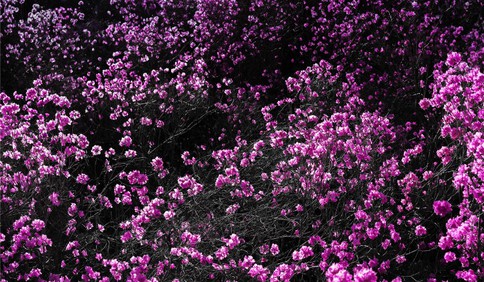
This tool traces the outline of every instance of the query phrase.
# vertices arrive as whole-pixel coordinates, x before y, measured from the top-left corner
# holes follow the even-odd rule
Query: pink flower
[[[49,196],[49,199],[54,206],[59,206],[61,203],[59,199],[59,197],[58,193],[54,192]]]
[[[454,66],[461,62],[462,58],[460,54],[455,52],[450,52],[446,61],[446,64],[449,66]]]
[[[430,107],[431,103],[430,105],[430,100],[426,98],[424,99],[423,99],[419,102],[419,106],[424,110],[426,110]]]
[[[195,182],[191,177],[187,175],[187,176],[182,177],[178,178],[178,182],[179,186],[183,189],[187,189],[193,187],[194,182]]]
[[[39,219],[34,219],[36,220],[33,220],[31,224],[33,228],[37,231],[40,231],[45,228],[45,224],[44,221],[43,221]]]
[[[144,125],[148,126],[152,124],[152,120],[146,117],[142,117],[140,121],[141,124]]]
[[[121,242],[124,242],[122,243],[129,241],[131,239],[132,239],[133,236],[132,236],[131,232],[127,231],[121,236]]]
[[[119,145],[122,147],[130,147],[132,143],[132,140],[130,136],[125,136],[120,140]]]
[[[95,156],[100,155],[102,151],[102,147],[98,145],[94,145],[91,150],[92,155]]]
[[[297,250],[293,252],[292,256],[293,260],[298,261],[302,260],[306,258],[314,255],[314,252],[313,252],[311,247],[307,246],[303,246],[299,251]]]
[[[376,228],[368,228],[366,231],[366,233],[371,240],[373,240],[379,236],[379,230]]]
[[[276,255],[279,254],[280,250],[279,252],[279,248],[277,244],[272,244],[270,248],[270,251],[272,255]]]
[[[229,205],[231,206],[227,207],[226,212],[228,214],[234,214],[240,207],[240,205],[238,204],[232,204],[234,205]]]
[[[215,186],[218,188],[222,188],[226,181],[226,178],[222,175],[218,175],[217,179],[215,183]]]
[[[454,245],[454,244],[451,237],[449,236],[444,236],[440,238],[438,244],[441,249],[444,250],[452,248]]]
[[[444,217],[444,216],[452,211],[452,207],[450,203],[448,201],[442,200],[444,201],[435,201],[433,204],[434,213],[442,217]]]
[[[402,255],[397,255],[396,260],[396,262],[400,264],[405,262],[406,261],[406,257]]]
[[[229,249],[225,246],[220,247],[215,253],[215,257],[216,255],[217,259],[221,260],[225,259],[228,255],[228,253]]]
[[[26,99],[29,100],[35,100],[35,99],[37,96],[37,91],[33,88],[31,88],[26,91]]]
[[[453,252],[446,252],[444,256],[444,258],[447,263],[455,261],[457,259],[455,253]]]
[[[77,213],[78,209],[76,204],[75,203],[71,203],[70,207],[68,209],[68,215],[72,217]]]
[[[423,178],[424,180],[428,180],[433,176],[433,172],[431,171],[425,171],[423,174]]]
[[[241,243],[241,241],[237,235],[236,234],[232,234],[230,237],[230,239],[226,240],[226,242],[227,246],[231,249],[233,249]]]
[[[163,215],[166,220],[170,220],[171,219],[175,216],[175,212],[170,210],[171,211],[165,211]]]
[[[35,277],[37,278],[38,276],[39,278],[42,273],[40,269],[39,268],[36,268],[32,269],[28,275],[29,278]],[[29,280],[31,279],[26,279]]]
[[[356,271],[354,275],[354,281],[361,282],[373,282],[377,281],[377,276],[375,271],[374,271],[370,268],[363,267]]]
[[[275,269],[270,279],[270,281],[280,281],[289,282],[292,277],[293,277],[294,273],[294,267],[286,264],[281,264]]]
[[[30,220],[30,217],[25,215],[23,216],[22,216],[17,220],[13,223],[13,226],[14,230],[18,230],[22,228],[26,222]]]
[[[89,180],[89,177],[85,174],[79,174],[76,179],[77,183],[82,184],[87,184]]]
[[[132,149],[128,150],[124,153],[124,156],[127,158],[133,158],[137,156],[137,152],[134,150],[130,150]]]
[[[146,184],[148,181],[148,177],[144,174],[140,173],[140,171],[136,170],[132,171],[128,174],[128,180],[131,185],[137,184],[142,185]]]
[[[416,225],[415,234],[418,236],[422,236],[426,234],[427,232],[426,228],[420,225],[418,225],[417,227]]]
[[[474,282],[478,281],[477,275],[475,273],[472,269],[464,271],[459,271],[456,273],[456,277],[465,281],[470,282]]]
[[[159,157],[155,157],[151,162],[151,164],[153,168],[154,171],[162,171],[164,168],[164,164],[163,160]]]
[[[266,255],[269,251],[269,245],[267,244],[265,244],[259,247],[259,252],[264,255]]]
[[[326,277],[329,282],[349,282],[353,281],[353,278],[351,274],[347,271],[345,266],[343,264],[339,263],[333,263],[327,270],[325,274]]]
[[[266,281],[268,276],[269,270],[258,264],[254,264],[248,273],[251,277],[255,278],[256,276],[259,281]]]
[[[245,256],[243,260],[244,261],[239,261],[239,266],[244,268],[245,269],[249,269],[255,262],[255,261],[252,256]]]
[[[443,147],[439,149],[436,153],[438,157],[442,159],[442,164],[446,165],[452,161],[452,156],[454,152],[455,147],[451,147],[443,146]],[[452,130],[451,131],[452,133]]]

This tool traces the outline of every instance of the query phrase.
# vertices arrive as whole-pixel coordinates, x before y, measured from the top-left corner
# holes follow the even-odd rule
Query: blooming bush
[[[0,189],[1,193],[0,274],[1,281],[390,281],[483,280],[484,276],[484,74],[484,37],[481,1],[452,2],[446,1],[280,1],[274,0],[94,1],[34,3],[22,0],[1,0],[2,78],[0,93]]]

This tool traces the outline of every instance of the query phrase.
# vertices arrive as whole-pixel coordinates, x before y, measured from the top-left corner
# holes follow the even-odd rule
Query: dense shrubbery
[[[484,60],[483,1],[262,1],[211,0],[157,1],[57,1],[39,4],[23,0],[1,0],[2,77],[0,100],[1,280],[6,281],[36,280],[51,281],[292,281],[429,281],[452,280],[476,281],[484,279]]]

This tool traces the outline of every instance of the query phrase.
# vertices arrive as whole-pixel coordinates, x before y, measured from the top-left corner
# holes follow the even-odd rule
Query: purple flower
[[[153,168],[154,171],[162,171],[164,168],[164,164],[163,160],[159,157],[155,157],[151,162],[151,164]]]
[[[132,140],[130,136],[125,136],[120,140],[119,145],[122,147],[130,147],[132,143]]]
[[[441,201],[436,201],[433,203],[433,207],[434,213],[442,217],[443,217],[452,211],[452,207],[450,203],[447,201],[443,200]]]
[[[59,199],[59,197],[58,193],[54,192],[49,196],[49,199],[54,206],[59,206],[61,203]]]
[[[426,228],[423,226],[420,225],[416,226],[415,230],[415,234],[418,236],[422,236],[426,234],[427,232]]]
[[[446,252],[444,256],[444,258],[447,263],[455,261],[457,259],[455,253],[453,252]]]
[[[279,248],[277,244],[272,244],[270,248],[270,251],[272,255],[276,255],[279,254],[280,250],[279,252]]]
[[[354,281],[361,282],[376,282],[377,280],[377,276],[375,271],[374,271],[370,268],[363,267],[356,271],[355,270],[354,277]]]
[[[37,231],[40,231],[45,228],[45,224],[44,221],[43,221],[39,219],[34,219],[36,220],[33,220],[31,224],[33,228]]]
[[[229,248],[225,246],[220,247],[215,253],[215,257],[216,255],[217,259],[221,260],[225,259],[228,255]]]
[[[451,67],[457,65],[460,61],[461,63],[462,58],[460,54],[455,52],[452,52],[448,54],[448,57],[446,61],[446,64]]]
[[[345,266],[343,264],[339,263],[333,263],[327,270],[325,274],[325,275],[329,282],[349,282],[353,281],[353,276],[347,271]]]
[[[449,236],[444,236],[439,239],[438,246],[443,250],[449,249],[453,247],[454,245],[452,238]]]
[[[91,150],[92,155],[95,156],[100,155],[102,151],[102,147],[98,145],[94,145]]]
[[[140,173],[140,171],[136,170],[132,171],[128,174],[128,180],[131,185],[140,184],[138,185],[143,185],[147,183],[148,181],[148,177],[144,174]]]
[[[89,177],[85,174],[81,173],[83,174],[79,174],[76,179],[77,183],[82,184],[87,184],[89,180]]]
[[[292,256],[293,260],[298,261],[302,260],[306,258],[314,255],[314,252],[313,252],[311,247],[307,246],[303,246],[300,250],[297,250],[293,252]]]

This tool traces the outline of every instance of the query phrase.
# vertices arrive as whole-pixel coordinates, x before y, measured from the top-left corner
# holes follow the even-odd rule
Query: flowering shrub
[[[0,281],[367,281],[429,281],[452,280],[477,281],[484,279],[484,74],[484,39],[481,1],[452,2],[446,1],[279,1],[275,0],[95,1],[33,3],[29,1],[1,0],[2,78],[0,93],[0,188],[1,194]]]
[[[437,69],[435,73],[435,83],[433,87],[433,94],[431,98],[422,100],[420,104],[422,108],[432,107],[443,110],[440,135],[448,140],[454,149],[449,151],[442,159],[443,165],[455,162],[457,167],[453,173],[451,180],[452,186],[459,192],[460,200],[454,207],[459,211],[447,220],[445,234],[439,240],[439,247],[446,252],[443,259],[448,263],[458,260],[463,268],[455,273],[458,278],[468,281],[475,281],[482,270],[482,261],[484,253],[481,243],[484,238],[481,222],[483,213],[484,193],[483,187],[484,173],[482,149],[484,144],[482,139],[484,116],[483,104],[484,75],[479,68],[470,66],[467,62],[463,61],[461,54],[453,52],[448,55],[444,68],[447,70]],[[453,206],[446,200],[434,202],[434,212],[443,217],[452,212]],[[462,156],[455,156],[458,151],[462,152]],[[473,265],[478,266],[476,271]],[[439,151],[448,147],[444,146]]]

